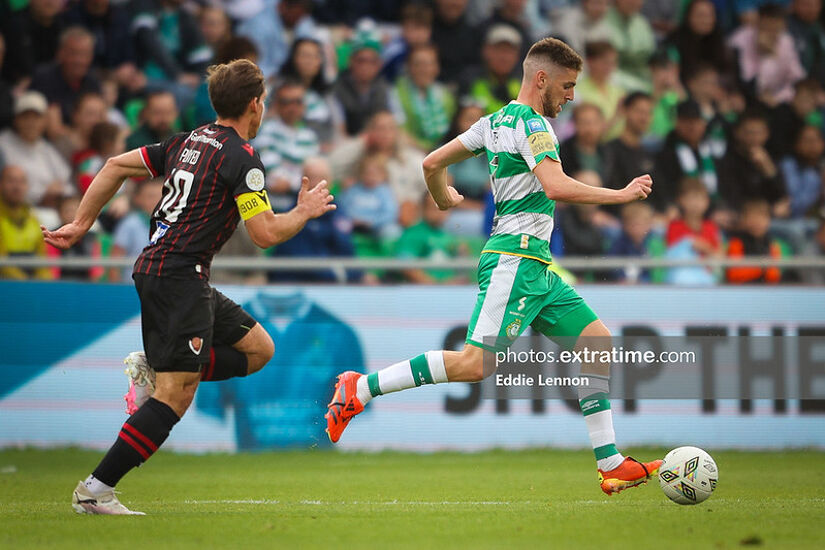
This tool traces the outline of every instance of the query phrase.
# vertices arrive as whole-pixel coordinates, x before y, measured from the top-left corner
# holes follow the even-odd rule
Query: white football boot
[[[149,365],[144,352],[140,351],[130,353],[123,361],[127,365],[125,372],[130,380],[129,390],[124,396],[127,405],[126,412],[131,415],[139,409],[153,394],[155,390],[155,385],[156,373]]]
[[[95,495],[88,490],[83,481],[80,481],[73,493],[72,500],[72,507],[78,514],[107,515],[146,515],[142,512],[130,510],[120,503],[113,489],[99,495]]]

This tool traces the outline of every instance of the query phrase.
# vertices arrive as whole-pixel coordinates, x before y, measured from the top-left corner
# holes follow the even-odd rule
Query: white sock
[[[102,482],[94,477],[93,475],[89,475],[84,482],[84,484],[91,493],[95,495],[99,495],[113,490],[114,488],[107,485]]]
[[[400,362],[368,375],[360,377],[357,383],[357,397],[362,404],[369,402],[373,397],[419,386],[423,384],[434,384],[448,382],[444,362],[443,351],[429,351],[411,359]]]
[[[618,451],[615,444],[615,434],[608,397],[609,391],[609,378],[595,375],[581,375],[589,380],[589,386],[580,386],[578,390],[580,407],[584,416],[590,440],[597,462],[597,467],[603,471],[611,470],[619,466],[625,458]]]

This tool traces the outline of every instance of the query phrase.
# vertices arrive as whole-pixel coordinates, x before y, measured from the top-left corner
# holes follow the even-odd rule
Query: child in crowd
[[[712,220],[705,218],[710,205],[710,197],[703,182],[695,178],[684,178],[681,183],[677,197],[677,203],[680,213],[679,217],[671,221],[666,231],[667,256],[671,258],[692,258],[723,255],[720,229]],[[713,284],[716,279],[711,269],[700,267],[678,267],[668,271],[668,282],[679,284]]]
[[[459,255],[461,251],[460,241],[456,236],[445,231],[444,227],[450,212],[440,210],[430,195],[425,192],[421,202],[423,216],[419,223],[406,229],[398,241],[396,252],[399,258],[417,258],[439,260],[453,258]],[[424,284],[467,282],[467,278],[459,275],[452,270],[442,269],[423,270],[419,269],[409,269],[404,272],[405,279],[410,282]]]
[[[781,249],[778,243],[770,236],[769,231],[771,223],[771,209],[767,200],[755,198],[747,200],[741,207],[739,219],[739,230],[731,234],[726,255],[731,258],[741,258],[747,256],[769,256],[775,258],[781,257]],[[778,283],[781,279],[781,271],[778,267],[738,266],[728,268],[726,274],[727,281],[731,283]]]
[[[823,155],[825,151],[825,143],[821,130],[815,126],[809,125],[802,128],[795,140],[793,155],[787,157],[782,160],[780,166],[790,199],[790,218],[795,219],[803,218],[821,201],[823,194]]]
[[[75,183],[81,194],[85,194],[94,177],[100,170],[107,159],[125,151],[125,135],[122,129],[112,122],[99,122],[93,126],[90,132],[87,148],[76,153],[73,158],[73,170]]]
[[[629,257],[653,257],[662,256],[664,249],[664,245],[661,239],[654,231],[654,212],[649,204],[642,202],[633,202],[624,206],[621,211],[622,231],[618,238],[614,241],[608,253],[609,256]],[[631,265],[623,269],[615,271],[613,275],[614,280],[634,283],[639,282],[661,282],[663,278],[662,270],[656,269],[641,268]]]
[[[398,204],[388,184],[387,158],[379,153],[365,156],[360,166],[358,180],[341,194],[338,203],[342,211],[353,223],[353,232],[362,238],[356,240],[356,248],[359,255],[370,255],[381,251],[385,242],[396,239],[401,232],[397,222],[399,211]]]
[[[99,239],[97,234],[93,232],[88,232],[78,242],[68,249],[61,250],[48,245],[49,256],[68,258],[74,257],[87,258],[101,257],[101,248]],[[66,280],[74,280],[87,281],[99,279],[103,274],[103,269],[98,267],[90,268],[54,268],[54,277]],[[73,221],[80,203],[80,196],[73,195],[60,198],[57,209],[61,225],[69,224]]]
[[[163,190],[163,180],[158,178],[140,181],[137,185],[132,198],[132,210],[117,224],[113,236],[113,244],[110,255],[114,257],[125,257],[136,258],[149,243],[151,215],[161,199]],[[114,281],[123,280],[128,281],[131,277],[131,267],[123,269],[122,273],[118,270],[111,270],[109,277]]]

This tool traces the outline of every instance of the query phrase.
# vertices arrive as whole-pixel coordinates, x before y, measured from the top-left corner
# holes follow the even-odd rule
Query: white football
[[[707,452],[696,447],[684,446],[672,450],[665,457],[658,473],[660,485],[666,496],[677,504],[688,505],[697,504],[706,500],[716,488],[718,477],[718,469],[714,460]]]

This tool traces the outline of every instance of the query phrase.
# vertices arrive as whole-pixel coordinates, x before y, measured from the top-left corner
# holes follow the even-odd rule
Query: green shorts
[[[478,270],[479,292],[468,330],[466,343],[492,351],[500,351],[507,348],[528,326],[568,348],[585,327],[598,317],[579,295],[543,262],[518,256],[493,253],[483,253],[480,258]]]

